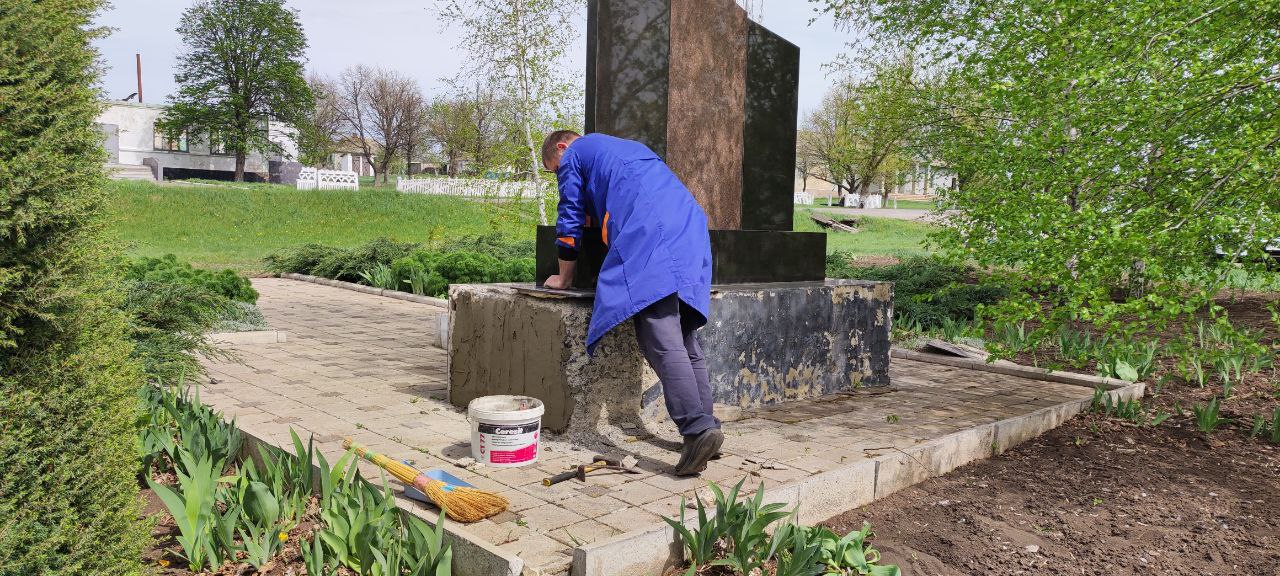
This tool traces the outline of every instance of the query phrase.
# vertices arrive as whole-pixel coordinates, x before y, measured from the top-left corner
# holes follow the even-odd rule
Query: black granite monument
[[[826,234],[792,232],[799,50],[751,20],[733,0],[589,0],[586,130],[642,141],[662,157],[696,197],[709,219],[713,274],[709,324],[698,332],[719,412],[754,409],[792,400],[811,399],[860,387],[887,386],[893,289],[889,283],[824,279]],[[585,341],[596,277],[607,250],[597,228],[584,231],[574,285],[579,291],[551,291],[528,285],[455,285],[450,289],[449,401],[461,407],[477,396],[519,393],[540,398],[547,408],[542,424],[556,431],[608,432],[619,422],[658,423],[665,415],[661,385],[639,352],[632,324],[626,321],[602,338],[594,356],[586,356]],[[539,227],[537,239],[537,282],[559,271],[554,227]]]
[[[799,48],[747,18],[746,12],[730,0],[589,0],[587,25],[586,132],[599,132],[643,142],[662,157],[696,197],[708,216],[713,254],[713,283],[718,285],[757,282],[820,281],[824,279],[826,234],[792,232],[794,194]],[[573,286],[591,290],[606,251],[597,228],[583,234],[584,250]],[[541,227],[538,232],[538,283],[558,272],[554,227]]]

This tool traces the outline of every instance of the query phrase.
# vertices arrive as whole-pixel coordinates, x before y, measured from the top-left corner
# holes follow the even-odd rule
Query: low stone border
[[[401,291],[384,289],[348,282],[301,274],[291,273],[281,273],[281,278],[307,282],[374,295],[382,296],[396,299],[439,307],[447,310],[449,305],[447,300],[433,297],[423,296]]]
[[[891,357],[918,361],[989,372],[1012,376],[1094,388],[1102,388],[1106,390],[1116,390],[1132,385],[1126,381],[1105,377],[1059,371],[1021,365],[1002,360],[993,362],[925,352],[895,347],[891,349]]]
[[[260,331],[228,332],[211,333],[207,335],[211,343],[230,345],[258,345],[282,343],[287,341],[287,332],[276,330],[262,330]]]
[[[459,576],[522,576],[524,569],[523,559],[511,552],[502,549],[472,534],[465,525],[446,519],[444,531],[452,552],[452,574]],[[247,430],[239,428],[243,439],[239,456],[241,460],[252,459],[258,466],[262,464],[259,445],[290,452],[291,447],[280,447],[263,440]],[[434,527],[439,520],[438,510],[428,508],[423,504],[405,497],[401,491],[393,490],[397,505],[403,513],[415,515]],[[381,476],[374,476],[372,482]]]
[[[875,501],[933,477],[940,476],[968,463],[1003,453],[1014,446],[1050,430],[1089,408],[1093,399],[1081,399],[1043,408],[1027,414],[964,430],[770,489],[765,494],[766,502],[780,502],[797,511],[800,523],[812,524]],[[645,527],[575,549],[571,576],[627,576],[662,573],[682,561],[682,550],[672,529],[664,523]],[[1117,400],[1140,399],[1146,390],[1144,384],[1023,367],[1019,371],[1010,366],[893,349],[894,357],[994,372],[1009,375],[1107,389],[1107,395]],[[693,525],[697,518],[689,518],[686,524]]]

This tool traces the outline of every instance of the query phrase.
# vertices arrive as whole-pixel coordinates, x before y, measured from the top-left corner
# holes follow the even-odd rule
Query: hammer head
[[[603,454],[601,455],[597,455],[592,458],[592,463],[603,463],[610,466],[622,466],[622,457],[611,454]]]
[[[640,473],[635,467],[638,462],[636,458],[630,455],[610,454],[602,454],[594,457],[593,462],[598,463],[602,462],[607,465],[624,471],[628,473]]]

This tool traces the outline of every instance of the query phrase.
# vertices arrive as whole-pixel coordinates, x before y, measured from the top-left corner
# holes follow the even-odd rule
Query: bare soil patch
[[[1237,429],[1210,436],[1198,432],[1189,418],[1173,418],[1158,427],[1143,427],[1086,414],[999,457],[969,465],[943,477],[933,479],[865,507],[835,517],[824,523],[843,534],[869,520],[875,529],[874,545],[907,575],[1133,574],[1280,575],[1280,447],[1246,439]]]

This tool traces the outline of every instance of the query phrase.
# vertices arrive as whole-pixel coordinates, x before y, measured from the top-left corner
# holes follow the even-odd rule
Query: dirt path
[[[1084,415],[997,458],[973,464],[826,522],[842,534],[870,520],[876,530],[875,544],[889,562],[898,563],[908,575],[1135,574],[1280,576],[1280,447],[1249,441],[1236,432],[1221,432],[1208,439],[1187,421],[1169,421],[1159,428],[1143,428]]]

